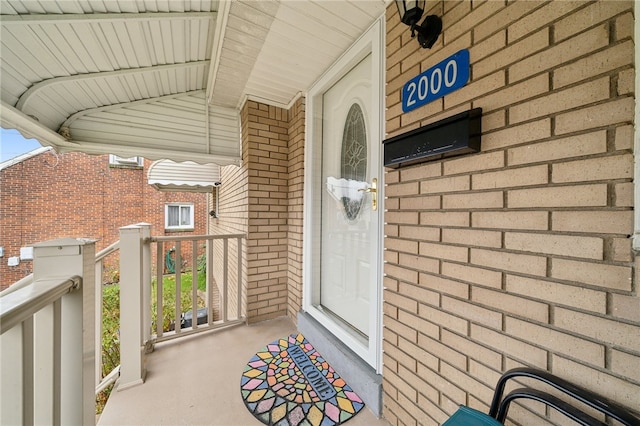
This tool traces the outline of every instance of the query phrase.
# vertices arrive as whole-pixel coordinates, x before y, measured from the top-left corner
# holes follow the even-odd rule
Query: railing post
[[[77,239],[68,238],[49,241],[34,245],[34,281],[54,277],[81,276],[82,282],[79,289],[62,297],[59,303],[44,309],[34,316],[34,364],[38,366],[34,373],[34,424],[95,425],[95,285],[95,240]],[[60,336],[59,344],[56,344],[56,335]]]
[[[120,360],[121,364],[120,377],[118,384],[118,390],[122,390],[135,385],[143,384],[146,372],[144,371],[142,336],[143,322],[142,304],[143,300],[143,259],[144,231],[143,227],[136,225],[131,225],[120,228]]]

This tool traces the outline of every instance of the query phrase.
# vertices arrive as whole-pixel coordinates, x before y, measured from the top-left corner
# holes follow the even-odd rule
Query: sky
[[[41,147],[42,145],[35,139],[24,139],[17,130],[12,130],[0,129],[0,163],[30,151]]]

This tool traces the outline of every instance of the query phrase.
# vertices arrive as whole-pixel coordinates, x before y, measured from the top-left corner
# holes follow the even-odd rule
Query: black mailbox
[[[384,163],[386,167],[394,168],[438,159],[450,156],[478,152],[480,149],[482,108],[475,108],[394,137],[384,141]]]

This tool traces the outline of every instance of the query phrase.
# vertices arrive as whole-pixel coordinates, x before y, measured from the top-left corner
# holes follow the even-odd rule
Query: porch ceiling
[[[140,155],[148,158],[223,164],[238,163],[240,158],[239,108],[247,98],[285,107],[316,80],[384,11],[386,0],[199,0],[149,0],[145,1],[85,0],[13,0],[0,2],[0,76],[1,124],[63,151],[79,151],[96,154],[112,153],[126,157]]]

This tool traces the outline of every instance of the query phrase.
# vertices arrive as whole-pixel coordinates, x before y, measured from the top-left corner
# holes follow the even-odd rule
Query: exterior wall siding
[[[640,406],[640,303],[637,271],[629,237],[633,232],[633,133],[634,101],[633,2],[449,1],[439,2],[424,15],[434,13],[443,18],[443,32],[432,50],[421,49],[399,18],[394,4],[387,8],[386,127],[388,138],[476,107],[483,108],[481,153],[428,162],[386,172],[384,335],[384,416],[394,425],[440,424],[463,403],[487,412],[496,381],[503,371],[521,365],[539,367],[636,409]],[[471,77],[465,87],[413,111],[402,114],[400,93],[405,82],[461,49],[470,49]],[[515,406],[510,412],[514,424],[562,424],[562,420],[535,405]]]
[[[32,272],[32,261],[23,261],[16,267],[7,266],[7,257],[18,256],[20,248],[51,239],[67,237],[83,237],[97,240],[96,247],[97,252],[118,240],[120,227],[141,222],[151,223],[153,235],[205,234],[207,219],[206,194],[161,192],[148,185],[146,173],[152,161],[145,160],[143,168],[110,167],[108,156],[94,156],[78,153],[57,154],[48,151],[1,170],[0,205],[0,245],[5,246],[5,254],[0,263],[0,283],[3,289]],[[169,202],[193,202],[195,229],[189,232],[164,232],[164,205]],[[184,247],[183,258],[189,256],[190,248]],[[115,264],[107,266],[112,269],[119,269]]]

